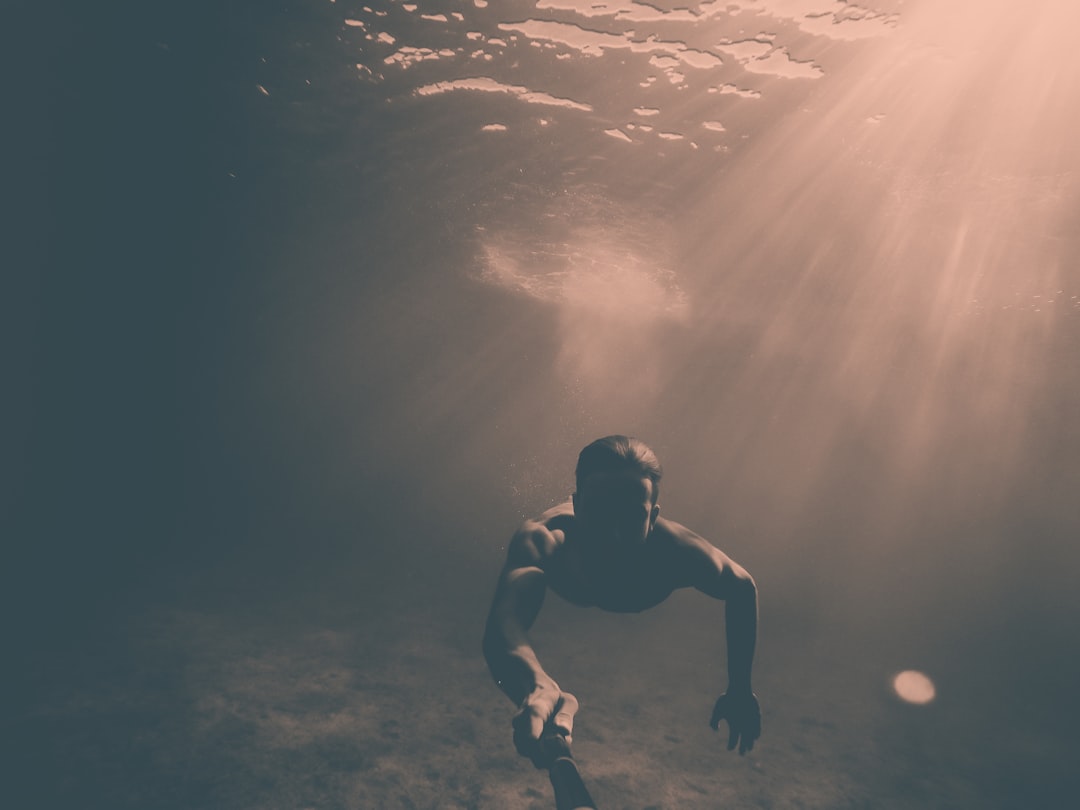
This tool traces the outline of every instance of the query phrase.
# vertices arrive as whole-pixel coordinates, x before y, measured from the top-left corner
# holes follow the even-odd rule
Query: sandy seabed
[[[159,609],[130,621],[120,647],[101,646],[48,688],[30,711],[33,800],[27,807],[305,810],[319,808],[550,808],[555,806],[546,776],[514,753],[509,724],[514,708],[491,683],[478,649],[484,609],[479,602],[467,609],[350,610]],[[599,807],[638,810],[682,808],[805,808],[1050,807],[1075,778],[1068,775],[1078,749],[1038,729],[1001,728],[975,697],[958,696],[947,678],[930,706],[907,706],[890,694],[888,654],[848,639],[801,633],[784,638],[763,631],[755,683],[764,711],[764,734],[757,747],[744,758],[725,750],[726,738],[707,727],[708,715],[722,680],[722,608],[697,594],[680,594],[647,615],[623,616],[574,609],[551,598],[533,633],[546,668],[582,701],[573,739],[580,769]]]

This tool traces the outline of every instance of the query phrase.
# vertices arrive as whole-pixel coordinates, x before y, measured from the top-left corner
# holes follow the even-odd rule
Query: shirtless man
[[[751,670],[756,637],[757,613],[756,585],[750,575],[718,549],[680,524],[659,517],[659,482],[662,470],[654,453],[640,440],[618,435],[599,439],[581,450],[576,470],[576,490],[571,501],[549,509],[539,519],[528,521],[513,535],[486,624],[483,651],[494,680],[519,709],[513,721],[515,748],[539,767],[546,767],[549,755],[539,741],[546,730],[554,730],[569,739],[579,701],[561,688],[542,668],[526,634],[538,615],[547,588],[574,604],[621,612],[639,612],[661,603],[677,588],[692,587],[726,603],[727,691],[717,699],[709,723],[715,731],[723,718],[729,726],[728,750],[749,751],[760,734],[760,708],[751,687]]]

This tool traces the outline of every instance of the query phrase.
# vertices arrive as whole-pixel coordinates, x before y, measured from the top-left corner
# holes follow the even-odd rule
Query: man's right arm
[[[501,573],[486,624],[483,642],[483,653],[497,685],[519,707],[533,690],[551,680],[542,669],[527,635],[542,606],[546,589],[545,574],[542,568],[549,547],[546,527],[527,525],[515,534],[508,549],[507,560]]]
[[[554,551],[555,542],[549,530],[540,524],[530,524],[515,534],[509,547],[507,561],[500,576],[484,633],[483,650],[489,669],[499,687],[521,709],[514,722],[516,746],[522,754],[533,757],[533,747],[549,721],[569,736],[577,703],[572,695],[562,692],[558,685],[542,668],[527,635],[541,608],[546,590],[545,574],[542,566]]]

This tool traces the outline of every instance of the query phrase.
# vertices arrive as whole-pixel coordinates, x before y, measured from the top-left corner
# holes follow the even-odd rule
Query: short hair
[[[583,482],[590,476],[597,473],[632,471],[650,479],[653,485],[653,503],[657,500],[659,492],[659,482],[662,476],[662,467],[655,453],[641,440],[623,435],[611,435],[596,440],[587,445],[579,454],[575,474],[576,487],[580,490]]]

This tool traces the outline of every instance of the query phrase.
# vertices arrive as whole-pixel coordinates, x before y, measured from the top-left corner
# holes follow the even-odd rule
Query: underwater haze
[[[549,782],[511,744],[512,706],[493,684],[479,649],[483,624],[509,538],[520,523],[570,496],[578,450],[612,432],[642,437],[665,465],[661,512],[704,536],[752,572],[761,594],[755,685],[764,713],[762,739],[741,758],[706,723],[725,682],[723,606],[690,590],[641,615],[613,615],[548,598],[531,636],[546,670],[583,704],[574,725],[575,758],[599,808],[1053,808],[1077,794],[1080,651],[1080,179],[1080,8],[1063,1],[841,0],[234,0],[230,2],[36,10],[13,54],[21,70],[18,166],[17,293],[4,319],[15,348],[5,485],[13,784],[17,807],[182,810],[555,807]]]

